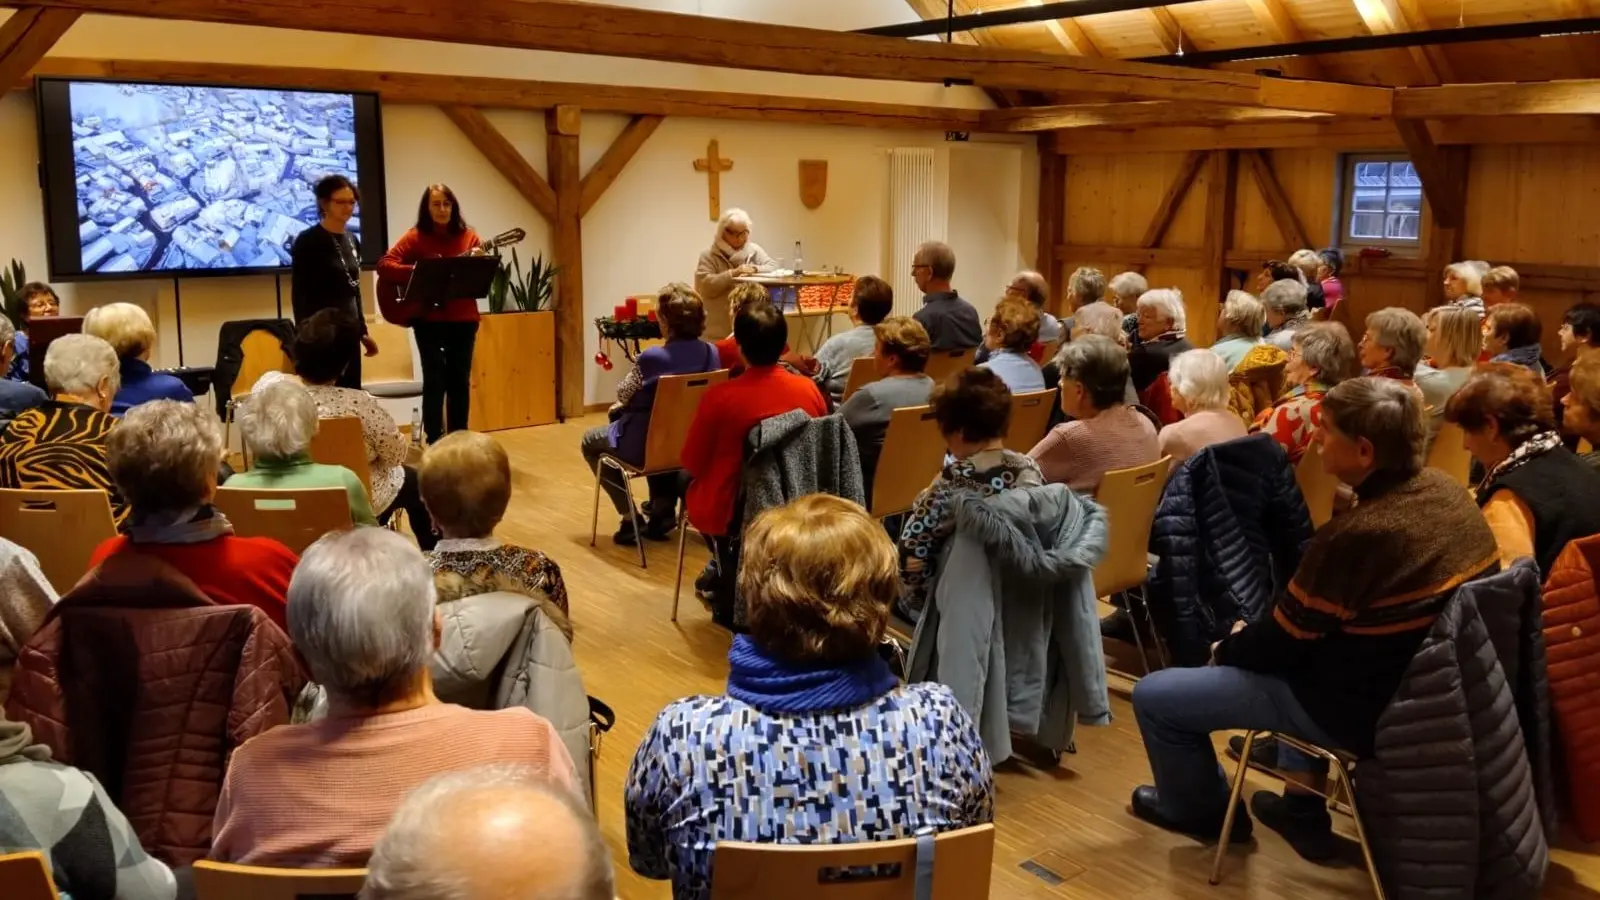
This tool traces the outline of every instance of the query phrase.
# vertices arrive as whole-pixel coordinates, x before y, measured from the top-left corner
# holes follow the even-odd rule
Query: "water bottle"
[[[804,270],[802,256],[802,241],[796,240],[794,249],[793,270],[796,275],[802,274]]]
[[[422,449],[424,437],[423,427],[421,421],[420,407],[414,406],[411,419],[411,430],[410,435],[412,447],[419,450]]]

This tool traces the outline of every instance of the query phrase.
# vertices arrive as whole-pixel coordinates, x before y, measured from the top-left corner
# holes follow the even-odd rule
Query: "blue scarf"
[[[884,661],[877,656],[850,665],[797,665],[776,659],[763,652],[749,636],[741,635],[735,638],[729,654],[730,670],[727,693],[732,697],[768,714],[814,713],[851,709],[866,705],[895,689],[899,682]]]

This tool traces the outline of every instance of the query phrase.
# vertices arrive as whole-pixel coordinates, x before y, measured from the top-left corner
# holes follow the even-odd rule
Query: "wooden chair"
[[[390,323],[378,316],[368,316],[367,321],[368,334],[379,346],[379,355],[363,360],[363,388],[376,397],[387,399],[409,399],[422,396],[422,385],[416,374],[412,350],[412,329]]]
[[[362,424],[359,418],[350,416],[319,419],[317,433],[312,439],[309,450],[310,457],[317,463],[343,466],[351,470],[360,479],[370,499],[372,492],[372,473]]]
[[[680,457],[691,423],[706,392],[712,387],[728,380],[728,370],[721,369],[710,372],[662,377],[658,379],[646,437],[644,464],[635,466],[611,454],[602,454],[596,467],[593,503],[591,547],[597,543],[599,508],[603,477],[607,470],[614,471],[626,487],[641,568],[647,568],[642,522],[637,503],[633,500],[631,484],[634,479],[677,471],[681,468]],[[679,568],[681,574],[682,556],[680,540]]]
[[[59,896],[43,854],[36,850],[0,855],[0,885],[4,886],[6,900],[58,900]]]
[[[1052,388],[1043,391],[1012,395],[1010,422],[1004,438],[1004,448],[1026,454],[1042,440],[1049,428],[1050,417],[1057,404],[1057,389]]]
[[[1296,480],[1308,508],[1314,529],[1320,528],[1333,517],[1335,500],[1340,483],[1338,478],[1327,472],[1322,463],[1319,447],[1314,444],[1307,449],[1295,470]]]
[[[1426,466],[1440,470],[1464,487],[1470,487],[1471,456],[1464,446],[1464,433],[1460,426],[1450,422],[1444,422],[1440,425],[1427,455]]]
[[[237,535],[247,537],[259,536],[272,538],[299,554],[326,533],[352,528],[348,493],[343,488],[287,489],[230,488],[223,485],[216,493],[214,504],[228,519]]]
[[[86,574],[93,552],[100,544],[116,535],[108,494],[99,490],[26,490],[0,489],[0,535],[33,552],[38,559],[43,573],[59,594],[65,594]]]
[[[975,364],[976,348],[970,348],[963,350],[936,350],[932,352],[924,371],[937,384],[941,384],[951,375],[971,367]]]
[[[882,378],[881,374],[878,369],[875,357],[869,356],[854,359],[842,396],[841,400],[847,400],[859,389]]]
[[[255,867],[201,860],[193,865],[193,878],[197,900],[313,900],[335,900],[355,897],[361,889],[367,874],[366,869],[312,869],[304,870]]]
[[[880,519],[910,510],[919,492],[927,488],[943,467],[946,446],[930,406],[923,406],[893,409],[874,475],[870,514]]]
[[[1095,596],[1105,598],[1121,592],[1134,625],[1133,632],[1145,674],[1149,674],[1149,663],[1140,635],[1140,623],[1136,613],[1141,613],[1155,640],[1158,659],[1164,667],[1168,660],[1143,592],[1153,561],[1148,550],[1154,515],[1171,471],[1171,457],[1164,458],[1144,466],[1106,472],[1096,495],[1096,501],[1106,510],[1108,522],[1108,551],[1094,571]]]
[[[234,409],[243,397],[247,396],[260,377],[270,371],[293,373],[293,363],[276,336],[270,331],[262,329],[253,331],[246,335],[240,345],[242,357],[239,373],[233,384],[229,401],[226,405],[225,428],[225,446],[231,446],[231,427]]]
[[[935,900],[988,900],[994,847],[994,825],[986,824],[934,836],[930,842],[932,851],[931,891],[925,894],[917,892],[918,839],[825,845],[764,844],[718,841],[714,853],[712,900],[911,900],[920,896]]]
[[[1576,448],[1576,452],[1580,455],[1585,455],[1594,452],[1594,447],[1588,439],[1580,439]]]

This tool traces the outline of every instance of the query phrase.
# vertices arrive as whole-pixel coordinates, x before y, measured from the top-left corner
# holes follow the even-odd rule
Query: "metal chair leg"
[[[678,524],[680,538],[678,543],[677,564],[671,621],[675,624],[678,620],[679,605],[681,594],[681,586],[685,560],[686,546],[686,538],[688,527],[686,509],[680,514]]]
[[[1230,792],[1229,800],[1215,854],[1213,870],[1209,882],[1213,886],[1220,884],[1222,868],[1230,842],[1232,827],[1241,801],[1251,754],[1258,732],[1249,730],[1246,734]]]
[[[598,534],[598,514],[603,466],[597,462],[595,469],[595,476],[592,519],[591,548],[596,547]]]
[[[1360,812],[1356,804],[1355,794],[1350,772],[1341,762],[1334,760],[1331,765],[1338,783],[1342,785],[1348,801],[1358,840],[1369,874],[1377,900],[1385,900],[1386,897],[1365,830]]]
[[[1125,593],[1128,597],[1137,593],[1138,600],[1145,622],[1149,629],[1156,653],[1158,665],[1162,668],[1171,667],[1170,659],[1148,603],[1145,586],[1142,585]],[[1135,622],[1135,633],[1138,633],[1137,622]]]
[[[1133,591],[1123,591],[1125,611],[1128,615],[1144,675],[1148,676],[1152,672],[1149,661],[1140,633],[1140,624],[1133,610],[1134,597]]]
[[[630,517],[634,527],[635,540],[641,568],[647,569],[647,562],[644,545],[645,540],[639,510],[632,493],[630,475],[615,460],[608,456],[602,456],[601,461],[602,467],[609,468],[616,473],[623,486],[628,499],[630,510]]]

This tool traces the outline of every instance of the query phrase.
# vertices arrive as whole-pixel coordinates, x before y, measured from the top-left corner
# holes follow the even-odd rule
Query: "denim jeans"
[[[1231,667],[1211,666],[1196,668],[1170,668],[1155,672],[1138,681],[1131,699],[1154,776],[1161,812],[1171,819],[1185,821],[1220,815],[1226,804],[1229,786],[1216,757],[1210,734],[1223,730],[1268,730],[1287,734],[1333,750],[1337,746],[1303,709],[1284,680]],[[1307,769],[1311,760],[1280,746],[1280,767],[1292,769]]]

